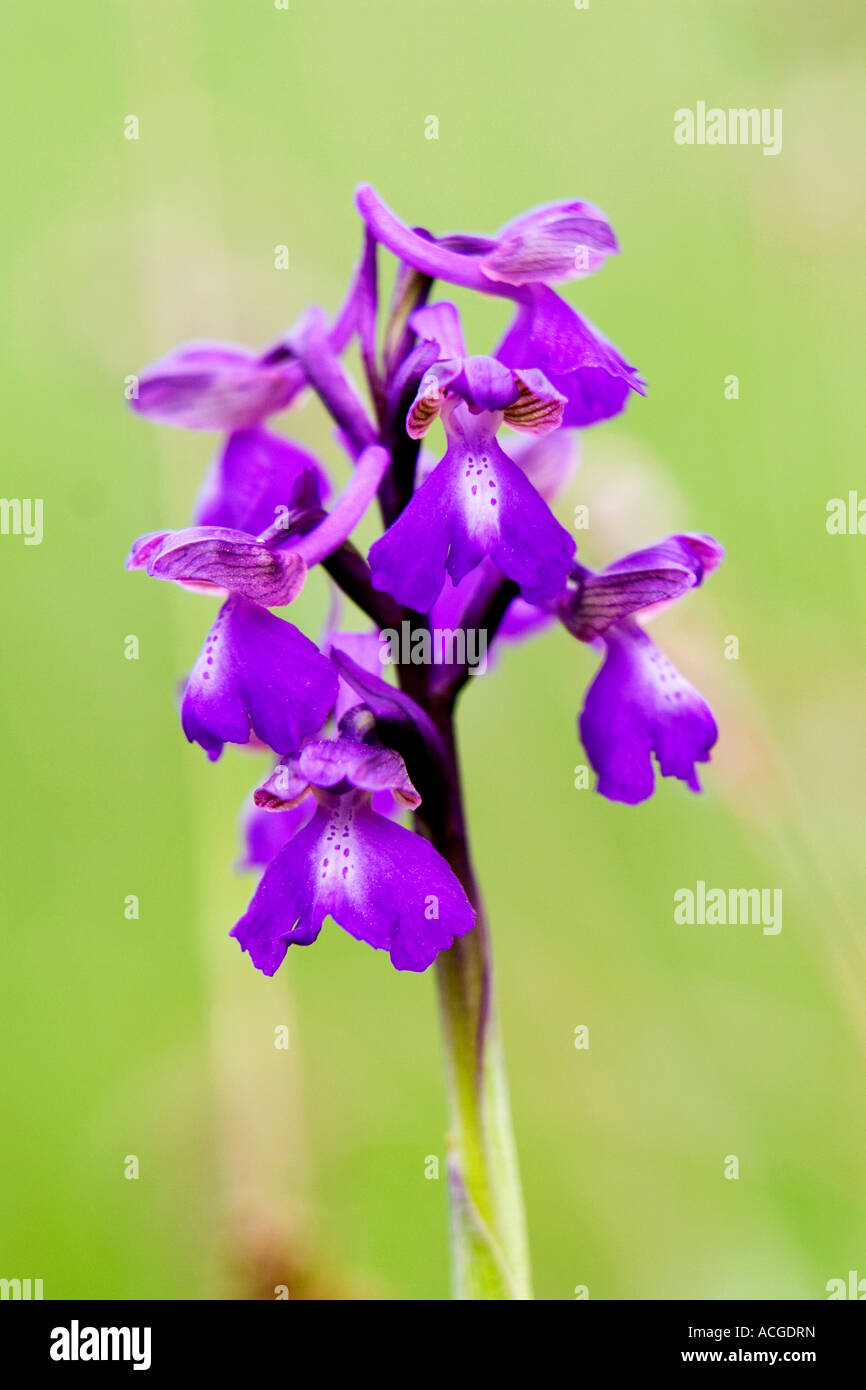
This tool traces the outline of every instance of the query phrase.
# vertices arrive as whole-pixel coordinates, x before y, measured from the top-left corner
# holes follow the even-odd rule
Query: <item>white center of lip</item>
[[[483,541],[498,535],[500,498],[499,483],[488,452],[482,449],[466,452],[462,459],[460,481],[462,506],[468,530],[476,538]]]

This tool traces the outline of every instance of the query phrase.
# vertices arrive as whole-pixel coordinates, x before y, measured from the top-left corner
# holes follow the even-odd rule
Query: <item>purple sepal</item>
[[[535,208],[514,220],[497,233],[494,248],[481,258],[479,265],[486,276],[515,285],[537,282],[558,283],[584,277],[598,270],[610,254],[616,254],[619,250],[615,236],[603,213],[589,202],[572,201]]]
[[[673,535],[656,545],[623,557],[599,573],[593,573],[578,566],[574,585],[557,601],[556,614],[572,634],[582,641],[590,642],[615,623],[635,612],[668,603],[702,582],[722,561],[724,550],[711,536],[695,533]]]
[[[124,566],[126,570],[146,569],[149,561],[152,556],[160,551],[167,538],[173,534],[168,531],[154,531],[139,536],[132,544]]]
[[[292,805],[297,803],[310,787],[341,793],[356,790],[374,793],[387,791],[402,808],[417,809],[421,799],[410,780],[402,757],[393,749],[367,744],[346,734],[332,739],[312,739],[305,741],[300,751],[282,759],[255,797],[256,804],[262,806]]]
[[[217,589],[268,607],[287,605],[302,591],[308,569],[302,557],[291,551],[276,551],[244,532],[210,526],[165,533],[157,544],[152,537],[143,537],[134,543],[127,562],[127,568],[144,567],[150,576],[176,582],[190,588],[208,590]]]
[[[586,320],[582,318],[552,290],[545,286],[533,285],[524,288],[516,317],[495,355],[507,365],[517,369],[530,361],[568,401],[561,423],[566,426],[586,426],[614,416],[624,408],[631,391],[645,394],[645,383],[608,340]]]
[[[501,412],[505,422],[516,430],[538,435],[548,434],[560,426],[567,401],[535,367],[507,367],[495,357],[487,355],[466,355],[457,307],[446,300],[416,311],[410,318],[410,325],[424,340],[436,343],[439,356],[423,376],[407,416],[406,429],[411,438],[421,438],[434,420],[446,407],[450,399],[459,398],[474,412],[492,411]]]
[[[225,527],[258,535],[287,518],[294,501],[299,480],[307,476],[311,505],[320,505],[329,495],[330,487],[327,477],[314,456],[295,444],[260,427],[232,432],[207,473],[195,506],[194,519],[196,525]]]
[[[185,344],[142,370],[138,384],[138,395],[129,402],[135,411],[159,423],[195,430],[232,431],[251,427],[285,407],[305,384],[304,371],[294,362],[267,365],[259,355],[237,345],[214,342]]]

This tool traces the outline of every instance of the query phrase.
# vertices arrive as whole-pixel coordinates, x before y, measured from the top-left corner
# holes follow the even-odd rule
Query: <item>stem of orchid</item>
[[[451,710],[437,722],[448,748],[453,788],[435,824],[421,820],[436,845],[460,878],[477,913],[476,926],[437,959],[438,986],[446,1060],[450,1116],[448,1167],[450,1198],[454,1298],[461,1300],[526,1300],[532,1297],[525,1215],[510,1109],[507,1077],[495,1009],[490,934],[470,858],[461,798]]]

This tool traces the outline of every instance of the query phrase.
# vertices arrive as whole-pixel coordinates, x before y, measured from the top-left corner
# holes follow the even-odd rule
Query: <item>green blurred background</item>
[[[863,379],[855,353],[865,288],[863,10],[854,0],[590,1],[443,0],[436,6],[330,0],[91,3],[16,9],[5,16],[3,285],[7,326],[2,495],[44,498],[44,544],[2,535],[3,1116],[0,1277],[43,1277],[46,1297],[271,1298],[280,1283],[295,1297],[438,1298],[448,1294],[445,1183],[424,1179],[426,1156],[443,1154],[444,1107],[433,977],[404,976],[332,925],[267,981],[226,937],[253,884],[232,874],[237,812],[264,762],[234,749],[214,767],[180,733],[173,695],[210,622],[211,602],[122,571],[127,544],[139,531],[183,524],[216,439],[153,427],[125,410],[123,377],[190,336],[271,342],[310,300],[336,308],[359,242],[351,189],[367,179],[412,223],[489,232],[532,203],[581,196],[606,209],[624,248],[597,277],[565,290],[646,374],[651,393],[585,439],[583,466],[559,512],[591,506],[580,553],[594,564],[679,528],[710,529],[727,544],[727,562],[706,589],[660,618],[653,634],[713,703],[723,734],[700,800],[666,782],[651,804],[629,810],[574,788],[576,710],[598,658],[560,633],[508,653],[492,680],[471,684],[460,719],[474,844],[494,926],[500,995],[539,1296],[609,1298],[822,1298],[827,1280],[866,1269],[866,963],[864,957],[863,537],[827,535],[826,501],[865,485]],[[674,145],[673,111],[697,103],[784,109],[783,152]],[[672,893],[696,883],[784,889],[784,928],[676,926]],[[339,479],[344,464],[313,403],[279,424],[319,450]],[[485,352],[506,317],[496,301],[468,306],[470,349]],[[301,602],[309,632],[321,622],[326,595],[316,584]],[[290,247],[290,270],[274,270],[275,245]],[[724,1179],[725,1156],[739,1156],[740,1180]],[[123,138],[128,114],[140,118],[140,140]],[[290,1050],[274,1049],[277,1026],[291,1028]],[[123,916],[128,894],[140,896],[139,920]],[[723,396],[729,373],[740,377],[739,400]],[[590,1050],[574,1049],[579,1024],[590,1028]],[[439,117],[439,140],[424,139],[426,116]],[[727,636],[739,637],[739,660],[724,659]]]

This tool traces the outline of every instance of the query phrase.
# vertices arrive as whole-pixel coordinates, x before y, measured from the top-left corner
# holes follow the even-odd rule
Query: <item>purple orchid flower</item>
[[[201,745],[212,760],[219,758],[226,742],[248,743],[252,735],[279,754],[297,750],[302,739],[318,732],[337,700],[338,678],[334,666],[294,625],[266,611],[268,607],[289,604],[302,590],[309,566],[322,561],[341,546],[369,505],[389,463],[387,452],[375,445],[364,452],[332,512],[306,535],[287,537],[290,549],[280,548],[285,534],[278,527],[261,539],[220,527],[196,527],[176,532],[150,533],[134,542],[126,567],[145,568],[150,575],[204,590],[221,590],[229,595],[211,628],[184,690],[180,722],[188,739]]]
[[[434,278],[481,292],[510,298],[517,306],[516,318],[495,355],[508,366],[520,367],[532,362],[567,399],[562,423],[569,426],[585,426],[609,418],[623,410],[631,392],[645,394],[645,382],[610,342],[549,288],[549,283],[593,273],[618,246],[604,215],[587,203],[555,204],[526,213],[492,239],[458,235],[436,239],[405,226],[369,186],[362,186],[356,193],[356,204],[371,233],[405,263]]]
[[[262,973],[273,975],[291,944],[310,945],[317,937],[328,914],[352,936],[388,953],[397,970],[424,971],[453,940],[471,930],[476,915],[457,877],[426,839],[381,817],[371,806],[373,791],[389,790],[400,804],[414,809],[421,803],[401,758],[392,750],[372,747],[345,735],[334,740],[307,742],[296,756],[285,759],[257,796],[257,805],[294,805],[312,789],[317,804],[313,817],[269,863],[248,910],[231,932]]]
[[[530,597],[552,598],[563,585],[576,546],[522,471],[500,448],[495,435],[502,423],[537,436],[559,427],[564,399],[534,367],[512,371],[491,357],[467,357],[454,305],[444,303],[412,315],[412,326],[437,344],[443,356],[424,374],[405,423],[410,438],[421,438],[437,415],[442,419],[447,441],[446,453],[387,532],[370,550],[373,584],[416,611],[428,611],[436,601],[448,574],[456,585],[487,556]]]
[[[598,791],[607,798],[635,805],[649,797],[654,790],[653,753],[657,758],[661,775],[679,777],[693,792],[701,790],[694,764],[708,761],[719,732],[711,711],[699,693],[675,668],[631,615],[656,610],[697,586],[722,562],[724,550],[711,536],[681,533],[643,551],[628,555],[596,574],[578,566],[574,585],[555,607],[564,625],[580,640],[605,647],[605,661],[589,690],[579,722],[581,736],[591,764],[598,776]]]
[[[548,204],[519,215],[491,237],[457,234],[438,237],[403,224],[366,185],[355,196],[363,222],[361,255],[342,306],[333,319],[313,306],[264,353],[220,343],[186,345],[142,372],[133,408],[153,421],[226,435],[199,496],[191,527],[150,531],[133,542],[127,566],[224,600],[183,691],[181,722],[186,736],[216,760],[227,742],[273,753],[278,760],[245,813],[243,867],[264,870],[248,910],[231,932],[257,968],[273,976],[292,944],[311,944],[328,914],[352,936],[388,953],[397,970],[425,971],[436,959],[451,1093],[452,1146],[448,1155],[458,1297],[531,1297],[519,1187],[495,1008],[489,930],[471,860],[457,751],[454,708],[480,663],[470,656],[470,635],[483,636],[486,648],[535,635],[556,621],[604,654],[578,724],[603,797],[634,804],[652,794],[657,769],[699,791],[696,767],[708,760],[718,732],[708,705],[655,646],[639,621],[701,583],[723,558],[717,541],[696,533],[676,535],[594,573],[575,560],[575,542],[551,510],[573,467],[575,430],[615,416],[645,383],[615,347],[552,288],[596,272],[620,248],[604,213],[583,200]],[[268,424],[304,390],[316,395],[352,468],[348,484],[328,511],[328,481],[317,460]],[[494,352],[468,353],[454,304],[430,301],[436,281],[500,299],[513,309],[513,320]],[[317,566],[331,595],[325,631],[317,643],[272,609],[292,604]],[[385,250],[397,259],[392,305],[380,323],[379,256]],[[352,539],[375,505],[383,524],[366,560]],[[344,598],[371,624],[361,634],[335,631]],[[438,417],[446,447],[438,462],[423,454],[421,440]],[[367,399],[342,357],[355,337]],[[390,817],[412,815],[412,830]]]

